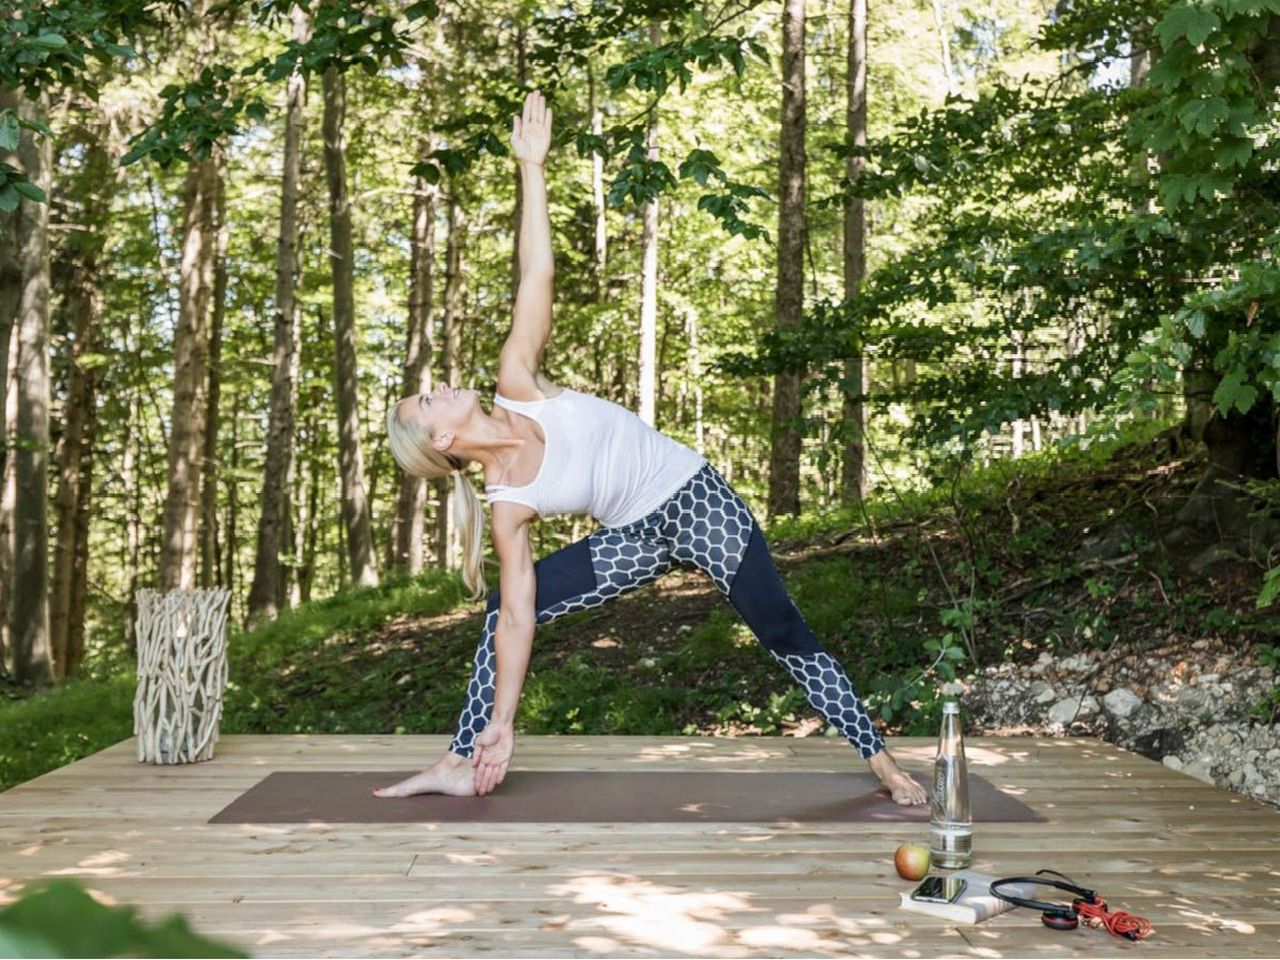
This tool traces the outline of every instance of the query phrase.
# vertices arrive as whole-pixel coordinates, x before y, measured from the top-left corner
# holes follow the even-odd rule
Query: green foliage
[[[1280,399],[1280,205],[1274,183],[1280,140],[1274,136],[1276,65],[1268,56],[1278,25],[1275,0],[1193,0],[1171,3],[1093,1],[1064,8],[1040,37],[1043,48],[1105,59],[1118,56],[1120,39],[1154,35],[1153,64],[1145,83],[1137,88],[1083,87],[1069,72],[1050,80],[997,85],[974,99],[951,98],[945,107],[904,119],[890,136],[857,149],[847,142],[828,145],[833,154],[866,158],[865,172],[817,203],[839,208],[856,196],[883,202],[916,190],[935,199],[916,244],[871,273],[850,299],[816,297],[799,328],[764,331],[754,348],[722,353],[718,369],[737,376],[807,369],[812,388],[834,386],[854,398],[843,372],[844,358],[861,353],[881,362],[907,357],[930,367],[914,384],[859,398],[872,406],[872,421],[904,403],[917,412],[906,439],[941,450],[972,444],[1014,419],[1092,410],[1113,421],[1155,408],[1154,388],[1174,386],[1183,369],[1205,369],[1219,375],[1212,401],[1223,416]],[[1038,350],[1042,367],[1013,376],[1004,362],[1015,341],[1038,347],[1052,343],[1065,318],[1088,316],[1105,335],[1090,335],[1073,356]]]
[[[132,735],[132,702],[135,685],[134,674],[126,666],[116,675],[101,679],[68,681],[49,691],[21,700],[0,703],[0,791],[28,780],[103,749]]]
[[[93,899],[78,880],[56,879],[27,888],[17,900],[0,909],[0,957],[193,957],[237,958],[251,955],[229,945],[205,938],[194,932],[184,917],[175,913],[153,924],[143,923],[133,905],[106,906]]]

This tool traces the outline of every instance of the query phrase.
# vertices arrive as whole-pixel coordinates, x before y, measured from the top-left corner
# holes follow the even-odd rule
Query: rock
[[[1135,738],[1135,746],[1138,751],[1146,756],[1154,758],[1176,753],[1184,748],[1185,743],[1184,734],[1178,726],[1165,726],[1149,729]]]
[[[1171,754],[1163,757],[1162,762],[1164,766],[1176,771],[1180,771],[1183,765],[1181,759],[1176,755]]]
[[[1082,672],[1089,669],[1092,665],[1092,659],[1087,653],[1081,653],[1062,660],[1059,664],[1059,669],[1068,672]]]
[[[1068,724],[1074,719],[1082,719],[1097,712],[1098,706],[1096,699],[1091,696],[1082,697],[1077,696],[1066,698],[1054,704],[1049,710],[1048,717],[1051,722],[1062,724]]]
[[[1056,694],[1051,685],[1043,681],[1036,681],[1027,689],[1027,696],[1031,698],[1035,703],[1043,704],[1055,699]]]
[[[1142,700],[1127,688],[1117,688],[1106,695],[1102,702],[1105,709],[1110,713],[1118,718],[1124,719],[1130,716],[1136,708],[1142,704]]]
[[[1210,764],[1202,758],[1184,766],[1183,772],[1200,780],[1211,784],[1214,782],[1210,770]]]
[[[1207,673],[1197,676],[1196,679],[1197,683],[1203,684],[1210,683],[1216,683],[1220,678],[1220,674],[1214,673]]]

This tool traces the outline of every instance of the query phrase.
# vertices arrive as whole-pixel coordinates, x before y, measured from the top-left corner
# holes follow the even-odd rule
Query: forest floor
[[[877,498],[863,515],[846,512],[771,523],[766,534],[790,593],[825,647],[844,664],[860,694],[890,734],[928,735],[937,731],[941,682],[960,677],[972,732],[1096,733],[1247,793],[1265,771],[1280,705],[1275,611],[1255,608],[1264,570],[1254,560],[1225,558],[1208,569],[1189,570],[1186,557],[1162,548],[1160,539],[1204,467],[1202,454],[1181,454],[1164,434],[1114,446],[1003,461],[925,494]],[[834,735],[703,574],[679,568],[652,586],[538,627],[516,730],[518,734]],[[452,733],[462,707],[484,606],[463,600],[456,576],[433,572],[314,603],[252,633],[233,633],[222,727],[224,733]],[[85,681],[1,707],[0,789],[131,735],[132,666],[122,649],[100,650]],[[1234,656],[1232,671],[1251,669],[1251,681],[1223,691],[1209,657]],[[1239,760],[1211,756],[1227,739],[1227,723],[1238,746]],[[50,742],[76,716],[76,736]],[[1093,669],[1105,660],[1124,671]]]

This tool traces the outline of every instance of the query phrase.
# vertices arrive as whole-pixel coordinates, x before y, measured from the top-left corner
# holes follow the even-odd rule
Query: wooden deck
[[[434,759],[448,745],[446,736],[225,736],[213,761],[191,766],[138,765],[132,738],[0,795],[0,903],[10,902],[33,878],[79,877],[102,901],[135,903],[149,920],[180,909],[198,932],[231,942],[253,956],[867,956],[1280,956],[1280,813],[1109,745],[1089,739],[973,738],[967,743],[971,768],[1049,817],[1049,823],[977,824],[974,868],[1007,876],[1051,866],[1098,890],[1112,907],[1145,915],[1157,927],[1152,939],[1134,945],[1097,930],[1049,931],[1032,911],[1016,910],[974,928],[901,912],[892,853],[901,840],[928,840],[924,825],[857,823],[777,828],[767,824],[386,824],[211,825],[207,819],[272,770],[408,770]],[[518,737],[514,769],[610,769],[841,770],[865,768],[844,741],[819,738],[528,737]],[[897,739],[889,745],[904,764],[920,772],[932,758],[933,740]]]

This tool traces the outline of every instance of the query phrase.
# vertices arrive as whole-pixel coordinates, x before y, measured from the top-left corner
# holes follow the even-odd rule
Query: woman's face
[[[416,402],[409,404],[412,413],[444,449],[451,444],[459,429],[469,421],[478,406],[479,396],[476,390],[441,384],[434,389],[417,395]]]

